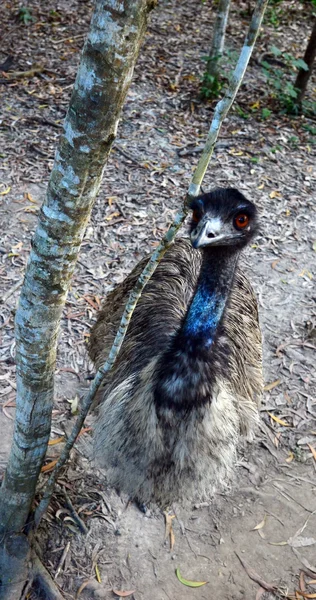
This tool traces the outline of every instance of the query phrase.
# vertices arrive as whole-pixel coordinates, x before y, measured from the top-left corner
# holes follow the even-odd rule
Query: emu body
[[[98,462],[106,468],[109,483],[142,502],[154,501],[162,505],[181,498],[209,498],[220,483],[230,478],[240,434],[251,436],[253,427],[258,418],[258,403],[262,389],[261,356],[261,342],[256,299],[249,282],[237,265],[240,250],[251,238],[254,230],[236,236],[228,223],[240,209],[241,202],[255,208],[236,190],[216,190],[202,197],[198,222],[191,225],[191,239],[178,239],[168,250],[145,289],[135,310],[117,362],[104,383],[95,433],[95,449]],[[108,295],[90,336],[90,356],[98,368],[105,360],[113,341],[129,293],[147,262],[143,259],[125,281]],[[218,232],[213,236],[214,222],[220,220],[220,243],[217,245]]]

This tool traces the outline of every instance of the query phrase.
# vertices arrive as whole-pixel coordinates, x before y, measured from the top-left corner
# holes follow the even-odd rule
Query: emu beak
[[[224,237],[223,232],[221,235],[220,233],[222,229],[222,222],[220,218],[216,217],[203,222],[203,220],[199,223],[196,228],[191,234],[191,238],[192,246],[196,249],[204,247],[210,245],[215,245]]]

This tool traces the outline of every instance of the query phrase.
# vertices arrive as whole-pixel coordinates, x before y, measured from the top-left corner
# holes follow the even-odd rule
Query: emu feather
[[[250,437],[258,417],[258,404],[262,390],[261,339],[255,295],[247,278],[237,266],[239,251],[248,243],[256,229],[255,207],[236,190],[216,190],[200,198],[198,218],[191,223],[191,239],[178,239],[168,250],[145,289],[135,310],[116,364],[107,376],[99,396],[100,404],[95,433],[95,449],[97,461],[106,468],[108,483],[142,502],[154,501],[162,505],[181,498],[208,499],[220,484],[231,477],[240,434]],[[146,263],[144,258],[128,277],[107,296],[90,336],[90,355],[96,366],[101,366],[108,356],[129,294]],[[236,219],[249,214],[250,222],[247,232],[236,229]],[[193,249],[192,244],[197,245],[203,239],[202,249]],[[213,236],[212,222],[216,219],[217,229]],[[241,219],[237,226],[245,227]]]

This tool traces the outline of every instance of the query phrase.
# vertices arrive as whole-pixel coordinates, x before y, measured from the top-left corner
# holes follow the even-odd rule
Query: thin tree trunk
[[[18,591],[12,587],[12,581],[21,581],[19,591],[23,589],[24,570],[29,551],[26,543],[21,558],[21,566],[13,565],[11,548],[24,530],[30,514],[37,481],[46,451],[50,432],[53,397],[56,348],[61,315],[83,236],[102,177],[104,166],[115,137],[120,113],[132,76],[135,63],[146,26],[148,14],[156,0],[97,0],[75,83],[62,135],[58,146],[45,200],[42,207],[22,290],[16,320],[17,406],[14,436],[7,468],[0,492],[0,531],[1,541],[0,564],[0,599],[19,599]]]
[[[230,5],[230,0],[219,0],[218,10],[214,26],[212,44],[207,64],[207,73],[212,76],[218,78],[219,72],[219,61],[223,53],[224,47],[226,30]]]
[[[305,54],[303,59],[307,66],[309,70],[300,69],[297,76],[295,84],[295,88],[299,90],[297,101],[300,105],[306,92],[308,82],[310,77],[312,73],[313,64],[315,60],[316,54],[316,20],[315,20],[311,35],[306,49]]]
[[[232,74],[224,97],[216,105],[213,118],[202,154],[199,160],[189,187],[189,196],[193,197],[199,194],[201,185],[216,143],[219,132],[219,128],[231,107],[241,84],[251,56],[258,35],[260,30],[264,14],[269,0],[257,0],[246,37],[245,41],[235,68]]]

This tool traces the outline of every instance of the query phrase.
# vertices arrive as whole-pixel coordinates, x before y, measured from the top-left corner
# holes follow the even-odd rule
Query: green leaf
[[[310,70],[309,69],[308,65],[306,63],[303,59],[296,59],[294,65],[295,63],[295,66],[300,68],[306,71]]]
[[[208,583],[207,581],[192,581],[185,579],[181,576],[179,568],[177,568],[176,571],[176,575],[179,581],[185,586],[195,588],[200,587]]]
[[[282,53],[282,51],[275,46],[272,46],[271,48],[271,52],[272,52],[274,56],[280,56]]]

